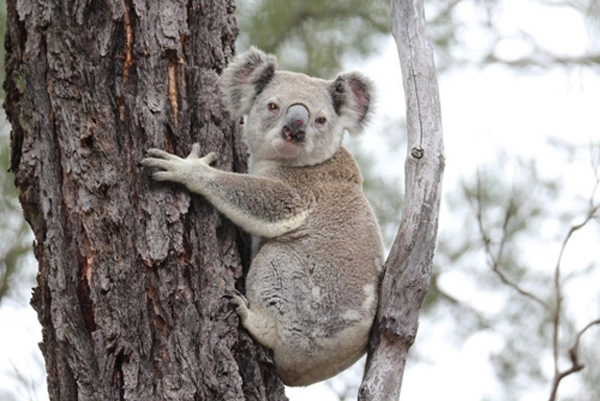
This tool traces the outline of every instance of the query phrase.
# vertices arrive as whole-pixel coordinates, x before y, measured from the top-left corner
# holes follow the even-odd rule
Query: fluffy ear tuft
[[[248,113],[256,96],[258,96],[272,79],[275,73],[277,65],[276,57],[269,55],[252,46],[249,50],[235,57],[222,73],[221,80],[221,87],[227,107],[234,118],[238,118]]]
[[[334,109],[337,114],[345,120],[344,128],[352,135],[360,134],[368,122],[372,111],[374,86],[371,80],[360,73],[356,72],[339,74],[330,85],[330,92]]]

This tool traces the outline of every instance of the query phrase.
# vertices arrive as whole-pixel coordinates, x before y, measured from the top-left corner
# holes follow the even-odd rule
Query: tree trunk
[[[405,196],[400,227],[385,266],[385,272],[382,280],[378,312],[372,332],[365,374],[359,393],[359,401],[398,401],[408,352],[417,334],[419,309],[429,287],[437,232],[444,158],[440,103],[432,47],[427,32],[422,0],[392,0],[393,32],[397,45],[402,71],[407,110],[408,152],[405,167]]]
[[[270,356],[244,333],[238,333],[238,318],[224,296],[232,292],[249,260],[247,238],[203,200],[178,187],[153,183],[137,165],[147,148],[158,147],[186,156],[193,142],[199,142],[203,153],[218,152],[221,169],[240,171],[245,168],[245,149],[240,140],[240,131],[225,112],[218,89],[218,76],[233,54],[236,31],[233,1],[189,0],[170,1],[8,0],[6,106],[12,126],[12,165],[25,214],[35,233],[34,251],[39,263],[38,285],[31,300],[43,327],[42,351],[46,361],[50,400],[285,400],[282,383],[273,375]]]

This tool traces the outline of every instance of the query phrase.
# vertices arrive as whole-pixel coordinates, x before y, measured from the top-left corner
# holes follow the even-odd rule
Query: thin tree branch
[[[563,371],[556,370],[553,380],[552,386],[550,394],[549,401],[555,401],[561,380],[568,376],[581,370],[586,366],[579,362],[579,356],[578,351],[580,340],[583,334],[590,328],[596,325],[600,325],[600,319],[597,319],[587,324],[577,335],[573,346],[569,350],[569,354],[571,362],[571,367]]]
[[[595,205],[590,209],[583,222],[579,224],[571,226],[567,234],[562,243],[554,273],[555,301],[555,305],[553,313],[553,353],[555,377],[559,374],[558,360],[559,358],[559,334],[561,315],[563,296],[562,296],[561,273],[561,265],[565,250],[574,233],[586,226],[594,217],[600,205]]]
[[[506,208],[502,228],[502,232],[497,252],[492,249],[492,242],[484,226],[483,215],[483,203],[482,188],[480,172],[478,170],[477,175],[477,186],[476,205],[470,200],[471,205],[475,208],[478,227],[484,246],[484,250],[486,255],[488,264],[492,270],[500,279],[504,284],[512,288],[520,294],[532,300],[540,305],[546,310],[550,312],[553,310],[548,303],[531,292],[526,290],[508,277],[501,268],[501,262],[508,237],[508,225],[512,216],[510,206]],[[512,195],[509,200],[509,204],[515,199]]]
[[[39,387],[39,385],[31,376],[30,372],[24,373],[17,367],[14,361],[10,360],[12,367],[16,377],[17,381],[21,386],[26,394],[27,392],[27,397],[29,401],[36,401],[39,399],[36,395],[36,387]]]
[[[393,31],[397,46],[401,65],[406,103],[408,149],[405,166],[406,177],[405,196],[400,227],[385,266],[381,285],[378,312],[372,329],[365,373],[359,392],[359,401],[398,401],[408,352],[415,339],[418,326],[419,310],[429,286],[432,269],[433,252],[436,242],[444,158],[440,104],[432,46],[427,34],[422,0],[392,0]]]

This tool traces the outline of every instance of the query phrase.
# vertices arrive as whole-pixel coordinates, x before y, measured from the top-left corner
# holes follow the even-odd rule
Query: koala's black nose
[[[286,140],[301,143],[305,141],[305,129],[309,119],[309,111],[303,104],[294,104],[288,108],[286,116],[286,121],[282,131],[282,135]]]

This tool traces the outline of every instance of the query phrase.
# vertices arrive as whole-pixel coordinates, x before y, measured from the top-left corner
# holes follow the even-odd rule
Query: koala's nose
[[[305,141],[305,128],[309,119],[309,111],[303,104],[294,104],[288,108],[286,116],[286,122],[282,130],[282,135],[286,140],[301,143]]]

